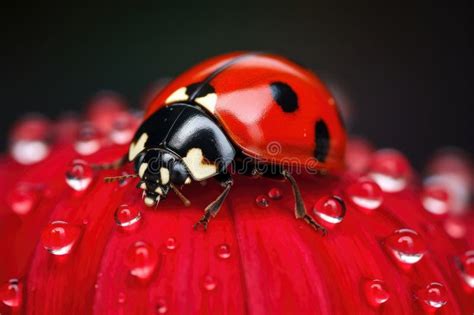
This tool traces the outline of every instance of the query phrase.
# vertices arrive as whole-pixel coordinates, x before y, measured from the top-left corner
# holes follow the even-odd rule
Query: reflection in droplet
[[[166,247],[168,250],[172,250],[176,249],[177,245],[176,243],[176,239],[172,237],[169,237],[166,241]]]
[[[390,294],[386,288],[385,284],[382,280],[375,279],[371,280],[366,280],[363,285],[366,297],[369,304],[375,307],[387,302],[390,298]]]
[[[438,215],[442,215],[448,212],[449,208],[449,195],[446,189],[440,186],[428,185],[424,187],[421,199],[423,205],[426,210],[431,213]]]
[[[466,252],[457,260],[457,266],[460,273],[461,277],[470,288],[474,288],[474,250],[470,250]]]
[[[18,279],[10,279],[9,281],[1,286],[0,287],[0,299],[6,306],[10,307],[15,308],[20,306],[22,302],[22,285]]]
[[[385,242],[386,246],[390,249],[395,258],[399,261],[406,264],[415,264],[421,260],[426,250],[426,248],[420,236],[414,231],[410,229],[400,229],[395,231],[392,235],[387,238]]]
[[[60,256],[69,254],[79,239],[81,233],[81,229],[77,226],[73,225],[63,221],[54,221],[49,223],[43,231],[41,237],[41,242],[44,248],[52,254],[55,255]]]
[[[147,243],[139,241],[131,245],[127,252],[126,261],[130,269],[130,274],[138,278],[143,279],[148,279],[154,272],[158,262],[158,256],[156,251],[153,246]]]
[[[321,219],[325,222],[332,224],[336,224],[341,223],[345,215],[346,209],[344,202],[340,197],[336,196],[324,196],[319,199],[315,204],[313,208],[313,213],[314,211],[315,216]]]
[[[447,302],[447,292],[445,286],[440,283],[436,282],[432,282],[424,288],[418,292],[418,298],[428,306],[434,309],[438,309],[444,306]]]
[[[230,246],[226,244],[221,244],[217,246],[217,256],[222,259],[228,259],[231,255]]]
[[[380,207],[383,201],[383,193],[380,187],[373,181],[367,178],[361,178],[349,186],[346,190],[346,194],[354,204],[360,208],[370,210],[374,210]]]
[[[114,214],[114,218],[117,225],[121,227],[129,228],[136,225],[141,219],[142,218],[140,210],[135,207],[133,207],[124,204],[119,206],[116,210]]]
[[[208,291],[212,291],[216,288],[217,284],[217,283],[214,277],[210,275],[206,275],[203,281],[203,287]]]
[[[7,198],[7,202],[10,207],[16,214],[21,215],[25,215],[29,213],[32,209],[36,207],[39,198],[37,189],[31,185],[27,184],[23,184],[19,183],[21,184],[16,185],[14,189],[8,194]]]
[[[383,191],[392,193],[401,191],[407,186],[410,173],[410,167],[408,161],[399,151],[388,149],[378,151],[374,154],[370,168],[369,177],[377,183]]]
[[[76,151],[80,154],[85,156],[90,155],[96,152],[100,149],[101,145],[101,138],[97,129],[93,125],[89,124],[84,124],[80,129],[74,147]]]
[[[270,199],[275,200],[280,200],[282,197],[282,193],[280,189],[278,188],[273,188],[269,190],[267,194]]]
[[[166,300],[165,300],[161,298],[161,299],[158,300],[156,307],[156,313],[159,314],[163,314],[167,313],[168,309],[167,305]]]
[[[256,204],[260,207],[265,208],[269,206],[269,202],[266,196],[264,195],[259,195],[256,199]]]
[[[87,189],[92,181],[93,177],[93,171],[90,165],[86,162],[82,160],[77,159],[72,161],[65,175],[67,184],[73,189],[77,191],[82,191]]]

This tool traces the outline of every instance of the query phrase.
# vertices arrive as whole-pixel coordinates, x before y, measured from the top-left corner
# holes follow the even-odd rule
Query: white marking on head
[[[215,93],[210,93],[205,96],[201,97],[195,99],[196,103],[197,103],[206,108],[209,112],[214,113],[217,102],[217,94]]]
[[[141,183],[140,188],[144,190],[146,190],[146,188],[147,188],[145,183]]]
[[[148,139],[148,135],[147,133],[143,133],[136,142],[132,142],[129,149],[129,161],[133,161],[136,157],[139,154],[144,150],[145,146],[146,143]]]
[[[165,100],[165,104],[168,104],[180,101],[184,101],[188,99],[189,98],[187,94],[186,93],[186,87],[181,87],[175,91]]]
[[[191,178],[189,177],[187,177],[184,183],[186,184],[190,184],[191,182]]]
[[[169,170],[167,168],[161,167],[160,169],[160,173],[161,183],[163,184],[167,184],[169,182],[170,176]]]
[[[201,148],[191,148],[187,153],[186,157],[183,158],[183,162],[185,163],[191,174],[194,179],[199,181],[200,180],[205,179],[214,175],[217,173],[217,167],[213,164],[206,164]]]
[[[144,198],[144,202],[146,206],[151,207],[153,207],[156,203],[155,199],[151,198],[147,196],[147,197]]]
[[[157,187],[155,190],[155,192],[159,194],[159,195],[163,195],[163,191],[162,191],[161,187]]]
[[[143,178],[144,175],[146,170],[147,170],[148,166],[148,163],[142,163],[139,168],[139,172],[138,173],[141,179],[142,178]]]

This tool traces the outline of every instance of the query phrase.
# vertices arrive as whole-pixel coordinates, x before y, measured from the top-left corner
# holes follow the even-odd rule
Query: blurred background
[[[132,106],[142,107],[145,93],[157,80],[176,76],[187,68],[208,57],[235,50],[256,50],[273,52],[287,56],[314,70],[331,88],[346,114],[351,133],[366,137],[378,147],[394,147],[404,152],[416,168],[421,168],[436,148],[449,145],[458,146],[472,153],[473,96],[472,1],[460,2],[450,7],[434,8],[419,1],[404,5],[399,2],[381,3],[365,6],[355,2],[350,5],[325,1],[323,6],[316,1],[308,2],[296,0],[283,3],[271,2],[254,4],[195,1],[193,5],[173,2],[147,4],[140,7],[115,3],[106,7],[85,7],[68,8],[23,6],[15,8],[1,8],[0,108],[0,149],[6,149],[8,131],[14,121],[29,111],[40,112],[54,118],[67,111],[81,111],[93,95],[100,90],[112,90],[122,94]]]

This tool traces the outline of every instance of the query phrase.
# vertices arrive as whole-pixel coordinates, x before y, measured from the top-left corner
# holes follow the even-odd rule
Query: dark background
[[[419,169],[437,147],[454,144],[472,152],[473,59],[472,34],[472,2],[443,2],[447,7],[432,7],[432,2],[411,4],[375,2],[371,5],[333,3],[330,7],[319,5],[317,1],[260,2],[252,4],[196,1],[194,5],[176,1],[156,2],[140,7],[115,3],[105,6],[57,8],[53,6],[33,7],[24,3],[20,8],[1,8],[0,108],[0,146],[4,151],[8,129],[14,120],[31,111],[42,112],[53,118],[65,111],[80,111],[89,98],[100,89],[114,90],[124,95],[132,105],[138,105],[147,86],[158,78],[175,76],[190,66],[210,56],[235,50],[262,50],[283,54],[313,69],[326,81],[338,86],[352,106],[350,128],[353,133],[366,136],[379,147],[396,147],[404,152]]]

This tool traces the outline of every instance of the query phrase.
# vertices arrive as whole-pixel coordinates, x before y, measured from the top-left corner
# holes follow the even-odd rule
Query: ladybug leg
[[[226,178],[221,181],[221,186],[225,187],[222,193],[211,203],[205,208],[205,212],[201,219],[194,225],[194,229],[196,229],[201,225],[205,231],[211,218],[215,217],[218,213],[231,188],[233,184],[232,178],[227,174],[221,174]]]
[[[293,192],[295,200],[295,215],[297,219],[302,219],[310,225],[316,230],[321,232],[324,237],[327,233],[327,230],[319,224],[311,217],[307,214],[303,199],[301,193],[293,176],[286,170],[282,170],[282,175],[290,182]]]
[[[93,169],[98,171],[105,170],[116,170],[120,168],[126,164],[128,160],[127,157],[128,156],[123,156],[123,157],[115,161],[110,163],[98,164],[93,164],[92,167]]]

